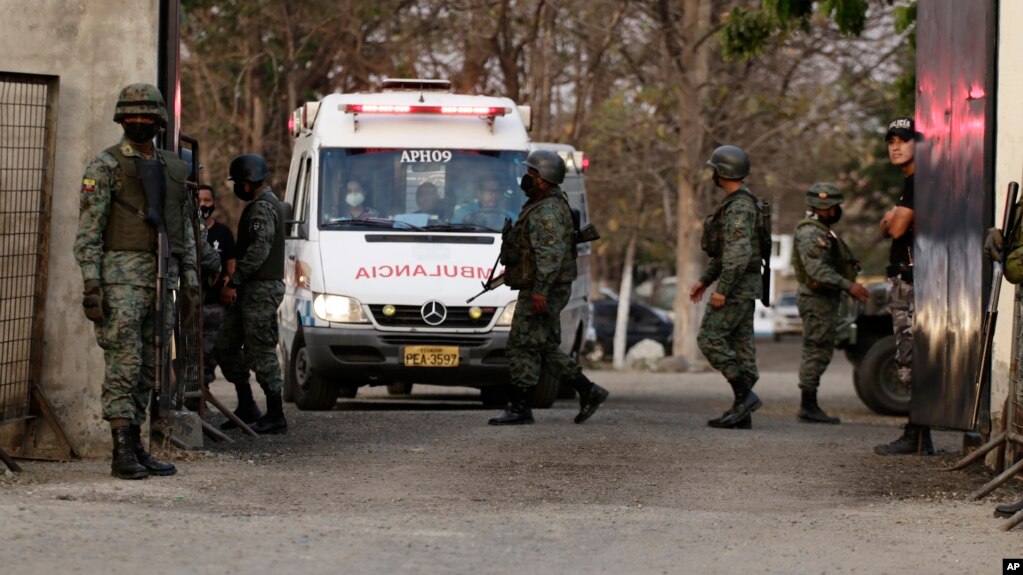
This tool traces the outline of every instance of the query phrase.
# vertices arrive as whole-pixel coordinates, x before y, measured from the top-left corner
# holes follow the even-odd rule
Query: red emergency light
[[[422,114],[495,117],[507,115],[510,110],[504,107],[468,106],[431,106],[409,105],[373,104],[347,104],[344,109],[345,113],[360,114]]]
[[[589,167],[590,163],[590,159],[588,155],[584,155],[583,157],[582,164],[582,172],[585,173]]]

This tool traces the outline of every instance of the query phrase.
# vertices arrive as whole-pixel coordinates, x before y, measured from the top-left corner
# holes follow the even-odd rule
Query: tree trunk
[[[627,350],[627,337],[628,323],[631,305],[632,279],[632,272],[636,248],[637,232],[632,231],[626,249],[622,272],[622,277],[619,289],[619,297],[613,344],[613,367],[620,370],[624,368],[624,357]]]

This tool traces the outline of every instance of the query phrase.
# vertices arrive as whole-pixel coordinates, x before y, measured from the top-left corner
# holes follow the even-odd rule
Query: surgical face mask
[[[361,206],[365,198],[363,193],[359,192],[354,192],[346,195],[345,200],[348,205],[354,207]]]
[[[240,199],[247,202],[252,200],[255,194],[246,192],[244,184],[241,182],[235,182],[233,187],[233,191],[236,196]]]
[[[214,211],[215,207],[213,206],[200,206],[199,209],[201,213],[203,218],[206,219],[210,218],[210,217]]]
[[[535,190],[537,186],[536,182],[531,174],[526,173],[522,178],[520,182],[520,187],[524,192],[529,193]]]
[[[159,131],[160,128],[158,124],[154,123],[125,122],[122,125],[124,133],[129,140],[137,144],[144,144],[152,141]]]

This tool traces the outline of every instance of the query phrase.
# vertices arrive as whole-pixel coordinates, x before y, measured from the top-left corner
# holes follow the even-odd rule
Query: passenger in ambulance
[[[488,175],[481,179],[476,192],[476,205],[469,208],[460,219],[460,223],[468,223],[486,227],[495,230],[502,230],[506,218],[515,220],[515,214],[504,208],[500,185],[497,179],[493,176]]]
[[[416,204],[419,209],[414,213],[428,215],[429,221],[434,222],[445,219],[443,215],[444,211],[443,201],[440,195],[438,187],[432,182],[427,181],[419,185],[416,191]]]
[[[335,218],[342,220],[380,218],[380,213],[365,204],[368,195],[366,187],[358,179],[350,179],[343,187],[335,189],[335,207],[336,213]]]

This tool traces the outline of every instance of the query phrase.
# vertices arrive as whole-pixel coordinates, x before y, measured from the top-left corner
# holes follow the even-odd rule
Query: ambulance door
[[[304,313],[311,303],[308,275],[311,270],[305,269],[308,259],[302,256],[309,248],[310,227],[309,208],[310,196],[309,192],[312,161],[308,153],[303,152],[299,159],[297,172],[289,183],[288,199],[292,202],[294,219],[286,223],[285,250],[285,275],[284,280],[286,289],[279,315],[279,331],[286,358],[290,358],[293,343]]]

